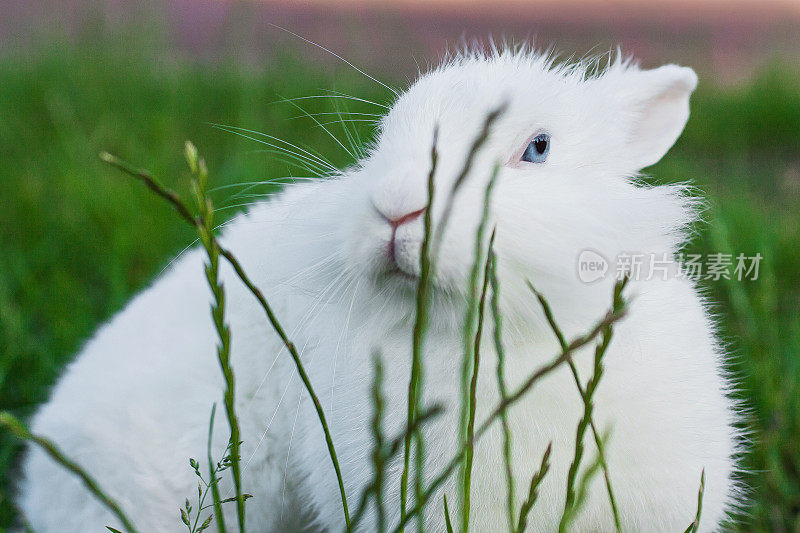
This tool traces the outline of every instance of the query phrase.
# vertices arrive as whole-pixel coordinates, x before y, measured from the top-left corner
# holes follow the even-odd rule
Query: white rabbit
[[[397,98],[381,122],[377,139],[363,160],[334,179],[293,186],[274,199],[257,204],[226,227],[222,238],[265,294],[301,354],[328,417],[352,512],[371,477],[370,392],[374,353],[384,361],[385,434],[396,436],[405,425],[415,293],[434,130],[438,126],[437,198],[445,198],[488,114],[504,102],[509,106],[494,125],[455,201],[436,265],[430,331],[424,348],[424,403],[445,405],[445,414],[426,425],[426,478],[430,481],[455,452],[460,397],[461,333],[475,236],[492,167],[501,162],[491,207],[491,227],[495,227],[509,390],[558,353],[558,345],[526,280],[545,295],[568,339],[585,332],[609,309],[616,257],[622,252],[675,256],[696,216],[697,201],[681,186],[649,186],[638,181],[639,170],[658,161],[678,138],[689,116],[689,97],[698,82],[692,69],[671,65],[647,71],[619,58],[594,75],[589,63],[559,66],[530,50],[462,53],[423,76]],[[180,531],[179,507],[196,493],[196,478],[186,462],[192,456],[205,465],[209,413],[213,402],[221,403],[222,380],[216,357],[202,253],[193,250],[98,331],[65,373],[31,424],[33,431],[51,438],[117,499],[141,531]],[[616,328],[596,395],[594,415],[599,431],[612,430],[604,450],[624,532],[683,531],[694,518],[701,472],[706,471],[700,531],[717,530],[742,497],[735,478],[740,443],[723,354],[705,300],[672,264],[667,279],[635,275],[628,287],[629,313]],[[247,504],[247,531],[344,530],[341,499],[319,422],[291,360],[255,302],[230,269],[224,265],[242,439],[243,489],[254,496]],[[562,512],[577,423],[584,408],[568,367],[553,372],[509,411],[518,509],[547,444],[552,442],[552,465],[528,520],[528,531],[555,531]],[[35,531],[83,532],[121,526],[82,486],[79,480],[33,448],[24,463],[18,503]],[[501,429],[497,424],[476,444],[470,521],[474,532],[507,530]],[[614,525],[603,478],[600,474],[591,481],[586,502],[573,523],[574,531],[611,531]],[[477,421],[483,420],[497,401],[496,354],[487,332],[479,368]],[[459,516],[457,480],[450,480],[433,498],[424,516],[429,531],[444,531],[442,492],[448,493],[452,516]],[[584,284],[575,269],[580,253],[589,249],[612,262],[605,278]],[[389,525],[398,524],[400,463],[396,456],[388,472],[385,500]],[[216,461],[225,447],[229,430],[218,408],[212,450]],[[574,356],[583,382],[591,376],[592,346]],[[587,432],[584,465],[592,461],[596,444]],[[374,531],[376,512],[371,506],[360,529]],[[433,224],[440,222],[444,202],[434,200]],[[225,472],[221,495],[231,497],[231,481]],[[228,527],[235,522],[234,506],[227,505]]]

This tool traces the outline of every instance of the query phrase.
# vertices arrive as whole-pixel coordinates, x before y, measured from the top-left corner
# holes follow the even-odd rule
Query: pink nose
[[[420,217],[424,212],[425,208],[419,210],[405,214],[396,218],[387,218],[388,222],[392,226],[393,230],[404,224],[411,222],[416,219]]]
[[[391,238],[388,244],[388,253],[390,260],[394,263],[396,263],[396,235],[397,229],[401,226],[417,219],[425,212],[425,208],[408,213],[398,217],[392,218],[384,217],[388,222],[392,229],[392,233]]]

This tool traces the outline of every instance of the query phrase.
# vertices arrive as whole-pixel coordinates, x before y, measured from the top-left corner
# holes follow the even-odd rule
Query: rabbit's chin
[[[412,243],[404,243],[399,246],[395,257],[380,255],[373,266],[373,270],[370,275],[374,281],[377,290],[392,288],[398,289],[401,294],[409,293],[415,299],[421,279],[421,262],[419,250],[421,243],[414,242]],[[452,265],[441,259],[431,270],[427,279],[430,290],[441,297],[445,294],[465,292],[468,280],[463,274],[462,269],[454,269]]]
[[[388,265],[374,274],[374,284],[378,290],[389,287],[412,290],[415,291],[419,283],[419,277],[417,272],[408,272],[396,265]]]

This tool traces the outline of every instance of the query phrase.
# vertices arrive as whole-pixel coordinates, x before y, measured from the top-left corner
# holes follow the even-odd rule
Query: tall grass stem
[[[53,443],[44,437],[32,434],[24,424],[11,414],[7,412],[0,412],[0,426],[4,427],[16,437],[22,440],[32,442],[41,448],[47,455],[66,469],[80,478],[86,488],[118,519],[128,533],[138,533],[131,521],[123,511],[117,502],[102,489],[94,478],[87,473],[81,466],[65,456],[63,452]]]
[[[317,414],[323,429],[329,454],[335,470],[341,498],[346,527],[350,531],[350,517],[345,490],[337,455],[321,404],[315,392],[297,351],[294,345],[289,339],[280,323],[260,290],[253,284],[236,258],[230,251],[218,245],[220,255],[225,258],[233,268],[237,275],[258,302],[266,314],[271,325],[278,335],[292,358],[303,383],[312,399]],[[144,183],[159,196],[168,201],[182,218],[189,224],[199,230],[200,221],[193,216],[177,194],[163,186],[145,170],[136,169],[113,155],[103,152],[100,157],[105,161]],[[211,233],[210,238],[216,241],[215,237]]]
[[[527,496],[521,507],[519,517],[514,532],[517,533],[522,533],[526,530],[528,514],[534,505],[538,498],[538,488],[550,468],[549,460],[552,449],[552,442],[550,442],[547,447],[543,455],[539,469],[532,477]]]
[[[214,299],[211,308],[213,321],[218,338],[217,356],[225,382],[224,405],[230,429],[231,463],[231,470],[236,498],[237,518],[240,533],[245,533],[246,516],[241,477],[240,429],[236,410],[235,385],[235,377],[231,363],[231,333],[226,318],[226,293],[219,275],[219,266],[220,248],[213,234],[214,222],[214,207],[206,191],[208,174],[204,160],[199,157],[196,147],[187,141],[185,145],[185,154],[193,179],[191,183],[197,206],[198,212],[196,227],[201,243],[206,252],[208,261],[205,267],[206,278]]]
[[[466,436],[468,442],[472,441],[474,435],[475,419],[477,407],[477,388],[480,365],[480,352],[484,323],[486,298],[489,284],[492,251],[496,232],[493,231],[489,241],[481,291],[477,306],[477,321],[472,350],[472,370],[469,388],[469,406]],[[466,449],[464,471],[462,521],[462,531],[466,533],[469,528],[469,519],[471,496],[471,482],[474,447],[470,446]],[[487,190],[486,204],[488,205],[491,186]],[[485,224],[486,218],[481,223]]]
[[[699,527],[702,510],[703,500],[705,485],[705,468],[701,473],[701,479],[700,486],[698,492],[698,498],[697,509],[695,518],[692,523],[688,526],[684,533],[697,533]]]
[[[615,525],[617,531],[621,531],[621,527],[618,509],[611,482],[609,470],[605,456],[604,443],[602,439],[589,409],[589,416],[588,421],[598,452],[598,458],[603,472],[604,480]],[[565,336],[556,321],[550,305],[541,293],[528,281],[528,286],[539,302],[549,326],[563,349],[566,344]],[[587,398],[587,391],[583,389],[575,362],[571,358],[568,363],[573,379],[583,401],[585,409],[591,402],[591,398]],[[621,305],[621,293],[630,278],[626,277],[619,283],[615,284],[612,297],[613,301],[612,306]],[[612,331],[610,327],[603,335],[603,341],[596,351],[601,349],[600,359],[607,348],[611,339]],[[569,475],[568,487],[573,487],[576,470]],[[574,489],[568,488],[567,499],[571,501],[574,499]],[[582,454],[582,438],[580,443],[576,441],[576,453]]]
[[[416,314],[413,331],[411,373],[408,389],[407,424],[409,428],[414,424],[416,413],[420,410],[424,373],[422,358],[425,336],[428,325],[428,316],[430,304],[430,280],[433,273],[433,266],[431,259],[432,222],[435,190],[434,179],[438,161],[437,145],[438,137],[438,129],[434,130],[431,152],[431,167],[427,178],[428,203],[423,215],[424,233],[420,256],[420,275],[417,286],[416,303]],[[422,430],[418,427],[413,433],[415,444],[415,497],[417,501],[422,496],[424,479],[424,444]],[[407,491],[410,463],[411,433],[409,433],[404,444],[404,460],[401,478],[401,519],[404,518],[407,507]],[[417,525],[420,532],[424,530],[421,514]]]
[[[416,502],[414,507],[407,512],[405,517],[393,531],[398,533],[406,523],[423,509],[431,495],[436,491],[463,462],[467,448],[473,446],[476,441],[480,439],[496,420],[500,417],[501,413],[520,400],[544,377],[556,370],[570,358],[574,352],[596,339],[605,328],[612,325],[626,315],[625,307],[621,306],[616,309],[609,310],[588,332],[575,338],[559,355],[533,373],[516,389],[504,400],[499,403],[476,430],[471,441],[463,443],[447,465],[442,470],[428,485],[421,502]]]
[[[501,291],[499,279],[497,272],[497,257],[493,249],[489,253],[490,269],[489,274],[492,293],[490,301],[494,327],[493,336],[497,360],[496,371],[497,383],[500,400],[504,401],[508,394],[505,378],[505,349],[502,339],[502,316],[500,306],[500,299]],[[506,506],[509,531],[513,533],[517,525],[515,514],[515,485],[512,460],[512,437],[509,425],[507,411],[502,411],[500,419],[503,435],[503,458],[507,488],[506,487],[507,497]]]
[[[225,533],[227,531],[221,504],[221,497],[216,477],[216,470],[212,455],[212,441],[216,407],[216,402],[212,406],[209,424],[207,446],[207,457],[209,468],[211,489],[214,514],[216,520],[218,533]]]

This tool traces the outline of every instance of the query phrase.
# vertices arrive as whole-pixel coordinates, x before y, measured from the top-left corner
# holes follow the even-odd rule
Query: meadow
[[[311,146],[339,166],[349,164],[350,157],[302,112],[336,112],[330,99],[310,99],[287,103],[281,99],[323,94],[330,89],[388,104],[388,91],[342,67],[329,72],[291,55],[276,57],[263,69],[228,61],[201,64],[152,51],[130,52],[131,47],[75,45],[7,55],[0,60],[0,363],[0,408],[27,417],[47,397],[48,389],[92,331],[163,270],[170,258],[192,243],[192,235],[163,204],[101,162],[96,154],[103,149],[150,169],[166,183],[186,194],[189,179],[182,156],[183,140],[192,139],[204,154],[217,186],[308,174],[254,141],[212,128],[211,123],[228,124],[272,134],[294,143]],[[750,450],[744,459],[751,501],[741,531],[800,531],[800,152],[800,75],[766,66],[751,82],[723,89],[704,77],[692,103],[692,116],[684,134],[662,163],[646,171],[653,182],[690,180],[708,201],[706,210],[687,251],[706,254],[716,252],[763,256],[757,281],[720,280],[703,282],[719,320],[720,330],[733,355],[730,365],[747,411],[744,425],[751,430]],[[10,498],[20,446],[12,437],[0,433],[0,529],[9,525],[14,515]],[[242,186],[218,189],[213,196],[224,215],[231,215],[255,198],[249,195],[275,188],[264,186],[246,192]],[[348,111],[374,113],[376,108],[365,103],[347,102]],[[353,123],[364,140],[372,134],[369,122]],[[379,76],[387,82],[403,84],[389,76]]]

